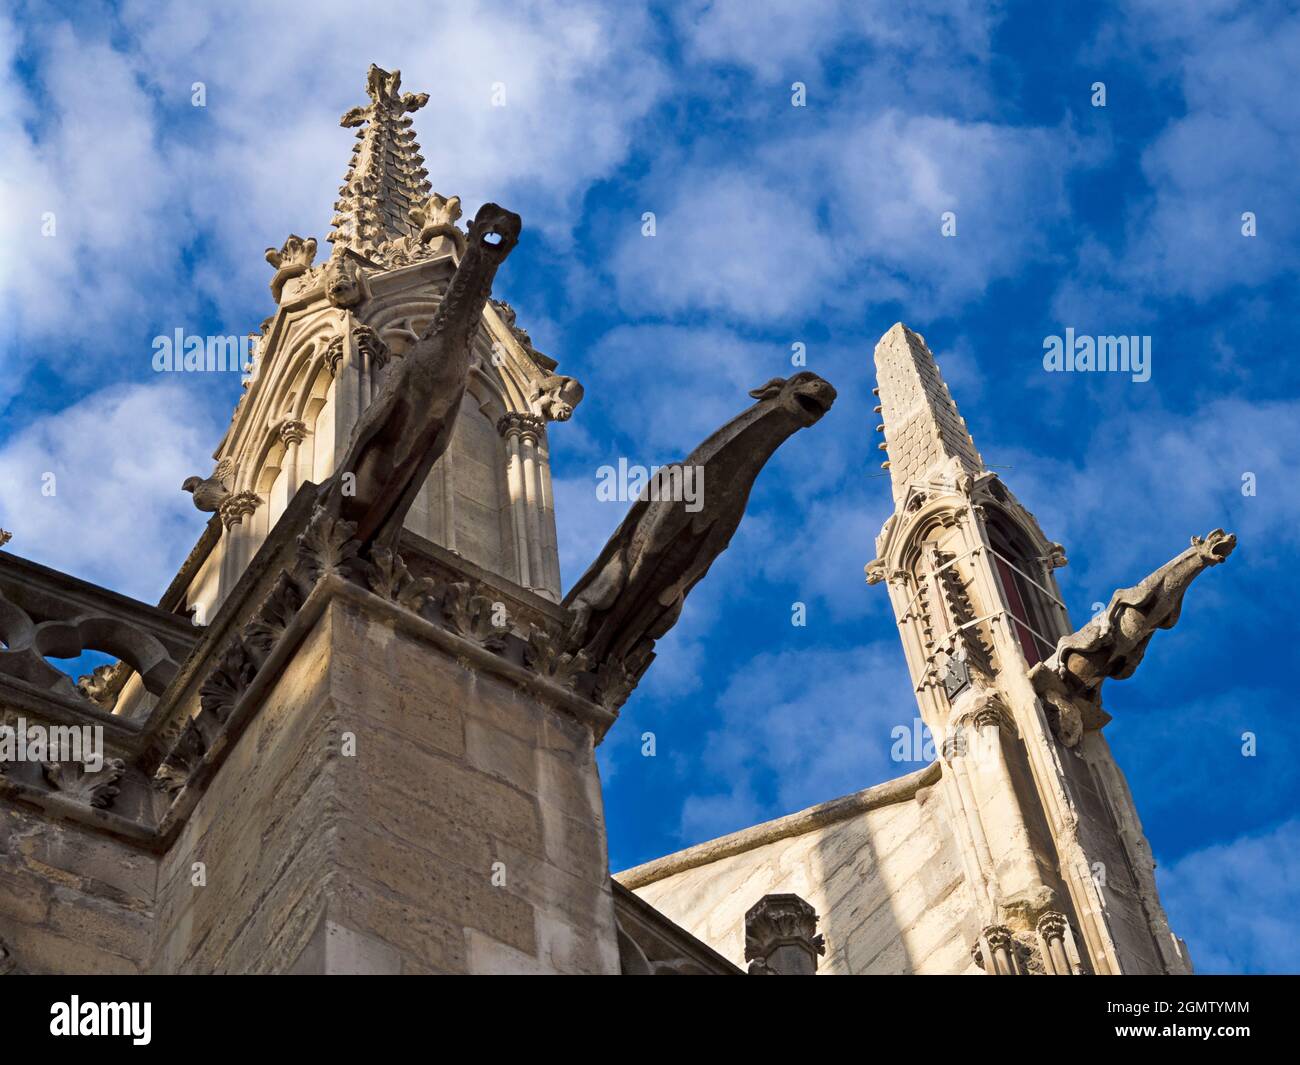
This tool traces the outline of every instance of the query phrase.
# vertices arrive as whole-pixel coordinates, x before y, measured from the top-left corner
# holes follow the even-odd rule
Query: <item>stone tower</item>
[[[199,510],[216,513],[156,607],[0,552],[0,973],[740,973],[739,969],[610,880],[596,748],[655,656],[655,647],[739,524],[754,480],[777,447],[829,411],[836,392],[813,372],[772,379],[750,393],[756,401],[658,477],[561,603],[546,424],[569,418],[583,390],[533,347],[506,304],[489,299],[498,270],[520,241],[521,217],[490,202],[461,230],[459,201],[431,193],[409,123],[428,97],[400,92],[399,74],[370,67],[367,104],[342,116],[359,137],[336,207],[331,258],[316,266],[316,240],[293,235],[267,254],[276,309],[256,339],[252,371],[209,475],[185,481]],[[117,659],[74,683],[50,658],[74,659],[90,649]],[[669,490],[691,467],[716,486],[699,506]],[[774,972],[790,952],[768,935]]]
[[[487,204],[464,232],[458,201],[430,193],[408,117],[428,97],[401,93],[399,75],[370,67],[367,103],[342,117],[359,138],[336,207],[331,258],[315,264],[316,240],[292,236],[267,254],[276,309],[256,338],[253,366],[210,476],[186,482],[198,507],[216,514],[156,608],[5,554],[0,555],[0,726],[102,731],[103,759],[0,758],[0,962],[24,972],[618,973],[620,957],[594,749],[616,713],[574,689],[575,657],[566,652],[547,456],[547,421],[567,419],[582,390],[532,347],[507,305],[487,300],[494,273],[519,238],[519,216]],[[368,542],[323,499],[353,477],[359,502],[375,484],[395,497],[400,544]],[[91,649],[120,659],[77,685],[45,660]]]
[[[1088,720],[1070,721],[1043,700],[1032,678],[1072,628],[1053,573],[1067,563],[1061,546],[1048,540],[1033,517],[984,463],[922,337],[898,323],[882,339],[875,350],[880,419],[895,507],[876,542],[877,559],[868,566],[868,581],[886,583],[922,717],[942,752],[944,771],[939,786],[961,842],[969,881],[976,886],[985,928],[978,943],[979,961],[988,972],[1016,966],[1014,943],[1043,941],[1042,965],[1056,965],[1058,952],[1074,966],[1082,960],[1100,973],[1190,971],[1185,950],[1171,932],[1157,896],[1152,861],[1129,791],[1100,730],[1106,719],[1099,709]]]
[[[805,917],[801,950],[820,974],[982,972],[989,975],[1052,975],[1190,972],[1186,948],[1171,932],[1156,891],[1152,857],[1126,784],[1102,734],[1101,682],[1133,673],[1155,629],[1174,625],[1186,588],[1199,572],[1226,559],[1235,539],[1217,529],[1131,589],[1119,590],[1096,618],[1074,633],[1053,574],[1066,556],[982,459],[922,337],[897,323],[875,347],[877,413],[895,505],[866,568],[868,584],[886,583],[921,718],[934,738],[938,757],[923,769],[618,873],[617,880],[737,964],[763,954],[754,916],[780,898]],[[817,964],[810,937],[814,926],[825,960]]]
[[[400,93],[400,75],[371,67],[367,81],[368,103],[346,112],[340,124],[356,130],[356,145],[335,205],[330,259],[316,265],[317,240],[293,235],[266,256],[275,271],[269,286],[278,307],[253,338],[253,365],[229,428],[215,451],[216,469],[208,479],[191,478],[224,527],[219,541],[188,585],[185,606],[211,619],[304,481],[323,482],[335,469],[358,418],[375,394],[389,361],[402,355],[429,324],[466,245],[459,199],[432,192],[410,116],[427,103],[427,94]],[[452,445],[437,464],[408,514],[408,530],[554,603],[560,598],[560,583],[546,423],[569,418],[583,393],[578,381],[555,374],[556,362],[536,350],[507,303],[490,302],[474,343],[474,362]]]

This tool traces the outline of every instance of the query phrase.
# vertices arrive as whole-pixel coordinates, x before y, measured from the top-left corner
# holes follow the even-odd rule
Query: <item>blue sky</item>
[[[134,4],[7,4],[0,8],[0,311],[0,524],[16,533],[13,551],[149,600],[156,598],[203,526],[179,483],[208,465],[239,392],[237,380],[151,373],[151,338],[165,332],[248,333],[272,310],[262,252],[294,232],[323,239],[353,138],[337,117],[362,99],[366,64],[402,68],[406,88],[434,97],[415,120],[435,189],[476,206],[491,198],[523,214],[526,236],[497,281],[537,343],[588,388],[574,420],[551,431],[564,580],[571,584],[621,518],[623,505],[596,502],[596,468],[621,457],[646,464],[678,458],[747,403],[746,390],[789,370],[793,342],[841,394],[831,415],[784,446],[758,483],[742,530],[702,584],[601,752],[615,869],[887,779],[916,767],[889,761],[890,730],[915,714],[886,594],[861,578],[890,503],[873,432],[871,349],[897,319],[926,335],[981,451],[1072,560],[1058,576],[1075,622],[1216,525],[1238,532],[1237,553],[1194,586],[1178,628],[1158,635],[1134,679],[1107,684],[1108,740],[1128,778],[1155,852],[1169,917],[1202,971],[1300,971],[1300,832],[1292,625],[1300,522],[1300,403],[1290,338],[1297,330],[1300,15],[1289,3],[1133,2],[1068,5],[932,2],[598,4],[564,3],[355,6]],[[1065,331],[1152,336],[1152,379],[1043,372],[1043,339]],[[57,496],[39,494],[44,471],[58,472]],[[794,601],[808,604],[807,627],[789,624]],[[942,212],[956,212],[957,236],[940,236]],[[206,83],[207,107],[190,106],[193,82]],[[657,757],[641,756],[642,732],[656,733]],[[791,107],[793,82],[807,85],[807,107]],[[1258,736],[1258,756],[1241,756],[1244,731]],[[640,234],[645,211],[656,213],[657,236]],[[490,105],[494,82],[506,85],[506,107]],[[1257,236],[1241,235],[1245,211],[1256,214]],[[1106,84],[1106,107],[1091,106],[1096,81]]]

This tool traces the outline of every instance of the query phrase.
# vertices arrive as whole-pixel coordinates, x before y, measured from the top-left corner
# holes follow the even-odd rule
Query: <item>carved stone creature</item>
[[[354,428],[347,453],[333,475],[321,486],[321,503],[337,518],[356,523],[356,538],[363,544],[377,543],[394,549],[406,514],[435,462],[449,445],[465,388],[471,356],[471,343],[498,268],[517,243],[522,224],[518,215],[488,203],[481,208],[470,227],[466,251],[430,325],[422,336],[388,372],[378,392]]]
[[[295,234],[291,234],[280,249],[268,248],[265,253],[266,261],[277,269],[270,283],[273,298],[279,303],[286,283],[293,278],[302,276],[311,269],[317,250],[317,241],[313,238],[303,238]]]
[[[192,493],[194,504],[199,511],[206,512],[216,512],[224,501],[230,497],[235,469],[235,462],[230,458],[219,461],[212,475],[205,479],[195,476],[188,477],[182,484],[183,490]]]
[[[569,635],[570,650],[586,650],[589,661],[599,668],[610,657],[644,670],[655,641],[674,626],[688,594],[730,542],[743,514],[755,478],[780,444],[797,431],[815,424],[831,408],[837,394],[830,384],[812,372],[801,372],[788,379],[775,378],[749,394],[759,401],[711,435],[681,464],[660,469],[590,568],[571,589],[564,601],[574,618]],[[681,476],[685,466],[703,470],[703,506],[693,513],[686,500],[666,498],[662,488]]]
[[[355,264],[341,251],[336,251],[325,265],[324,274],[326,297],[331,305],[344,309],[354,307],[362,301],[363,293]]]
[[[575,378],[554,374],[549,374],[538,382],[530,397],[538,413],[547,420],[560,421],[567,421],[584,396],[584,387]]]
[[[445,197],[435,192],[431,194],[424,204],[413,206],[409,212],[410,219],[419,229],[418,241],[428,243],[438,237],[446,237],[452,240],[459,255],[463,255],[466,249],[465,235],[456,225],[462,214],[460,196]]]
[[[1060,639],[1054,654],[1030,673],[1035,687],[1057,713],[1057,734],[1067,746],[1075,745],[1084,728],[1100,728],[1110,718],[1100,707],[1100,686],[1106,678],[1126,679],[1135,672],[1155,631],[1174,627],[1180,615],[1183,598],[1193,579],[1206,569],[1224,562],[1236,546],[1236,536],[1216,528],[1204,538],[1193,537],[1189,548],[1136,585],[1115,592],[1106,608],[1081,629]]]

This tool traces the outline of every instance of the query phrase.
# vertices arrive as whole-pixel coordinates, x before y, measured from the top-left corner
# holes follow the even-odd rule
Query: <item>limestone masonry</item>
[[[370,67],[366,102],[341,118],[357,139],[335,209],[325,262],[315,239],[292,235],[267,252],[275,310],[252,339],[253,367],[210,469],[184,482],[210,523],[156,607],[0,552],[0,723],[11,735],[102,736],[102,759],[7,756],[0,728],[0,973],[461,973],[738,974],[945,973],[1052,975],[1191,972],[1191,963],[1162,910],[1138,813],[1104,737],[1103,682],[1132,675],[1154,631],[1175,624],[1190,581],[1231,553],[1235,538],[1216,529],[1130,588],[1075,632],[1053,575],[1067,558],[981,458],[923,337],[897,323],[875,348],[879,423],[895,503],[865,572],[891,599],[919,710],[940,755],[922,770],[611,876],[595,749],[656,657],[654,648],[735,532],[760,469],[789,436],[815,427],[838,397],[812,372],[767,382],[685,460],[708,488],[697,500],[647,489],[585,574],[562,592],[551,481],[549,426],[573,417],[584,389],[535,347],[508,304],[490,296],[496,272],[520,238],[520,217],[489,203],[462,229],[460,200],[432,190],[411,125],[428,96],[401,92],[400,74]],[[119,661],[75,682],[46,661],[95,649]]]

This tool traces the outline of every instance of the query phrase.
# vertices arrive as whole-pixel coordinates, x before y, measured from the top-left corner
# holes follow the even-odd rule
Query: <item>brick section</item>
[[[984,465],[923,337],[898,323],[884,335],[874,351],[881,409],[895,504],[904,501],[909,483],[925,480],[956,457],[971,475],[981,472]]]

